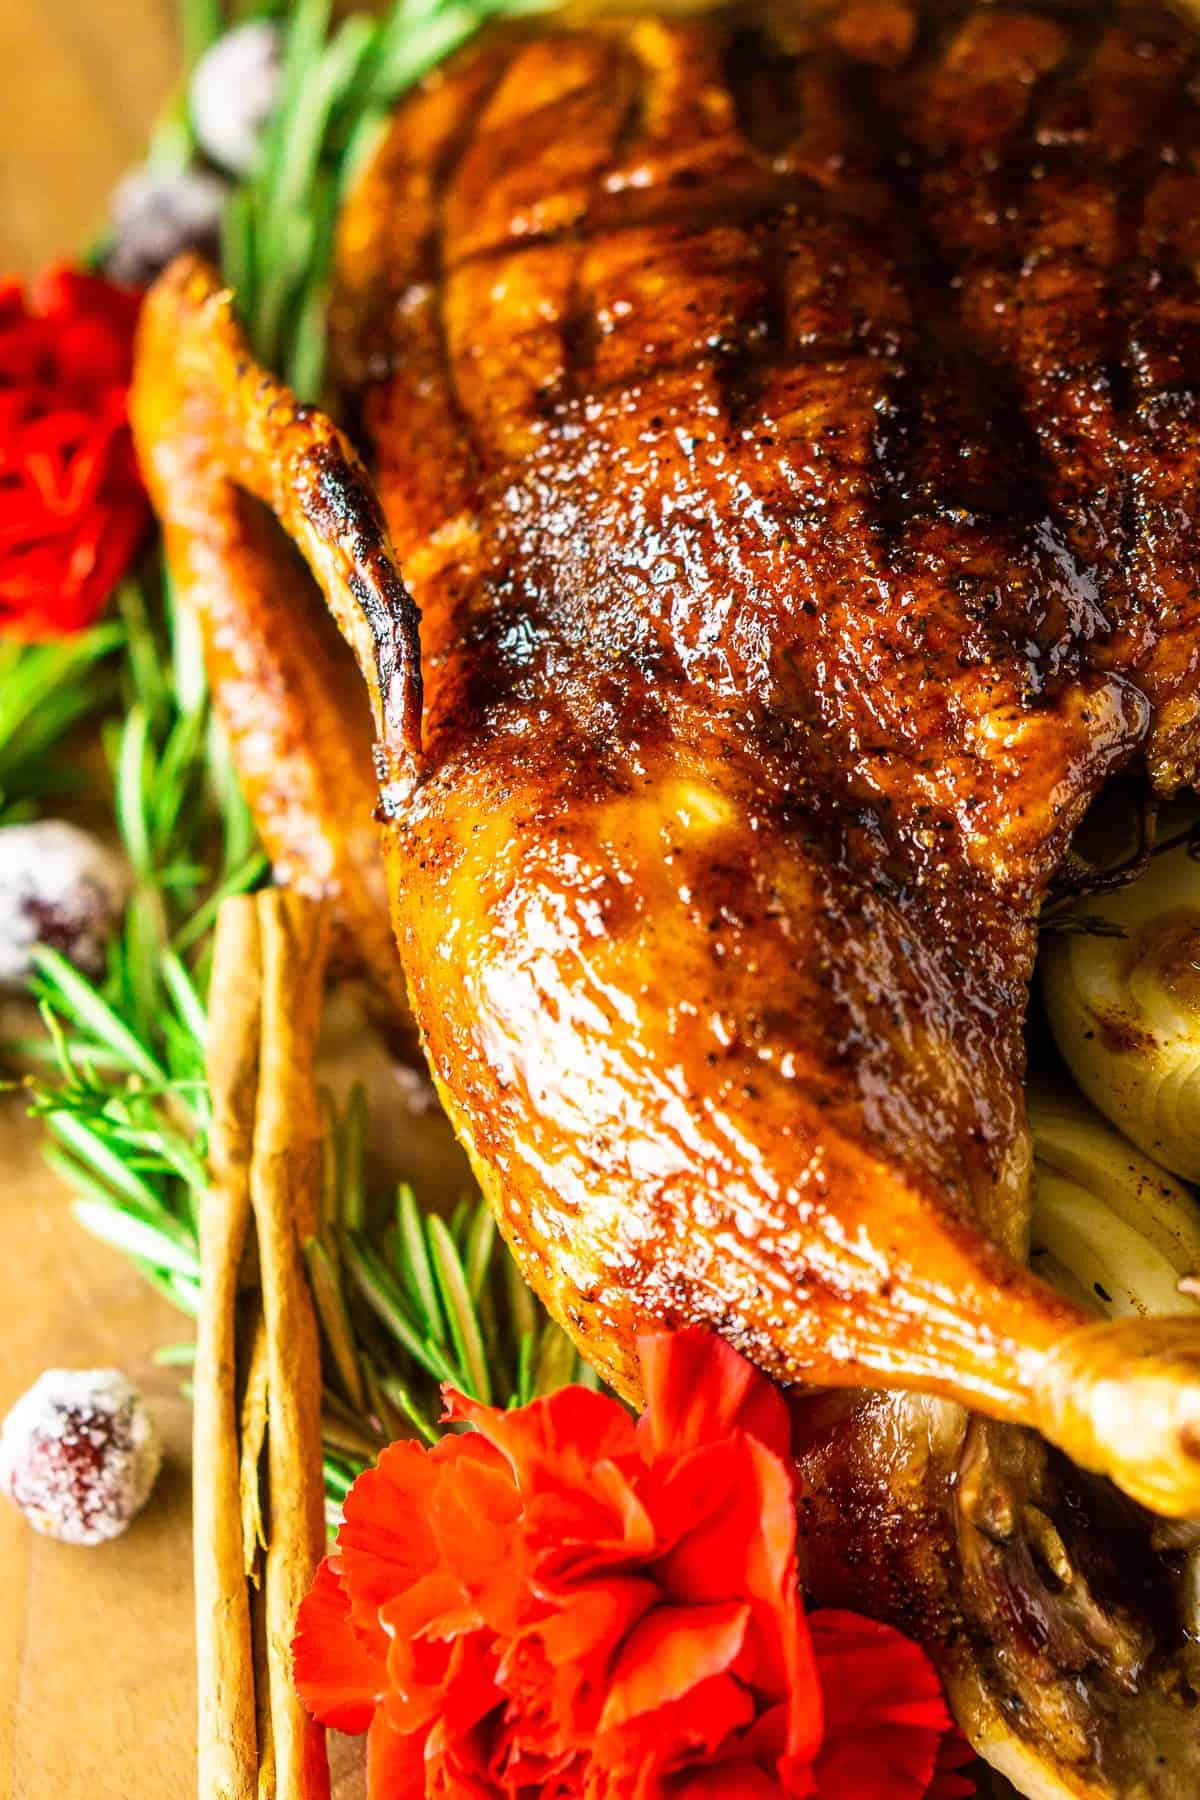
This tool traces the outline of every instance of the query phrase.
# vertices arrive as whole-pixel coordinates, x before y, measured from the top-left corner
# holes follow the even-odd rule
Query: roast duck
[[[203,621],[215,691],[266,841],[284,878],[332,890],[384,1006],[404,1007],[380,875],[415,1017],[439,1091],[524,1272],[605,1378],[635,1398],[634,1335],[650,1321],[705,1321],[798,1392],[812,1591],[884,1612],[931,1645],[971,1740],[1028,1795],[1196,1796],[1200,1788],[1195,1518],[1200,1516],[1200,1322],[1098,1322],[1030,1274],[1024,1029],[1039,913],[1079,822],[1108,777],[1128,766],[1166,796],[1193,782],[1200,753],[1200,37],[1182,12],[1105,0],[850,0],[820,9],[795,1],[756,11],[563,13],[486,33],[403,104],[341,213],[331,320],[339,429],[254,364],[216,274],[192,259],[162,277],[144,312],[133,414],[177,585]],[[307,561],[366,682],[353,675],[287,536]]]

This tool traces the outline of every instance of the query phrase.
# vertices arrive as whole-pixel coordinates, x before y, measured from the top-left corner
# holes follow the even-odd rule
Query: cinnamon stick
[[[299,1604],[310,1587],[325,1546],[322,1470],[320,1344],[304,1262],[303,1243],[318,1230],[322,1130],[314,1070],[329,933],[329,914],[317,904],[284,890],[268,890],[256,896],[262,961],[260,1073],[250,1188],[257,1230],[267,1344],[269,1408],[268,1427],[269,1516],[265,1592],[266,1649],[277,1800],[328,1800],[329,1780],[323,1732],[305,1710],[291,1678],[291,1645]]]
[[[259,1758],[257,1800],[277,1800],[275,1757],[269,1694],[269,1674],[265,1593],[257,1586],[251,1595],[256,1693],[259,1739]]]
[[[260,1025],[259,931],[254,901],[238,898],[222,907],[215,935],[213,989],[221,1011],[207,1049],[207,1072],[212,1104],[209,1158],[213,1181],[199,1208],[201,1279],[195,1367],[193,1437],[195,1479],[193,1525],[198,1693],[198,1787],[205,1800],[256,1800],[259,1762],[251,1624],[242,1550],[235,1319],[239,1273],[250,1215],[250,1166],[255,1117]]]
[[[241,1410],[240,1488],[244,1575],[258,1587],[260,1575],[260,1552],[265,1552],[267,1539],[263,1515],[262,1479],[261,1466],[267,1431],[269,1366],[266,1331],[260,1295],[257,1295],[253,1319],[248,1330],[250,1345]]]

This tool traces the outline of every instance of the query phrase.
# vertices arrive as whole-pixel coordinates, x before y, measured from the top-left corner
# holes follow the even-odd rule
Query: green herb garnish
[[[124,639],[119,622],[98,625],[76,637],[34,646],[0,638],[0,826],[35,816],[46,799],[78,786],[78,779],[55,756],[74,729],[112,703],[117,691],[116,655]]]

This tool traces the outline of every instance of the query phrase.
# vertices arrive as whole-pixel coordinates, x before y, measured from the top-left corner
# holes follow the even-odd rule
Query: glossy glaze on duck
[[[387,569],[388,539],[347,446],[252,369],[204,272],[177,269],[149,303],[136,401],[139,438],[176,558],[185,558],[209,491],[257,493],[297,532],[358,652],[374,694],[393,917],[416,1015],[448,1108],[527,1274],[605,1374],[629,1391],[632,1335],[649,1319],[707,1319],[783,1380],[927,1391],[1045,1435],[1164,1513],[1200,1513],[1200,1333],[1186,1325],[1094,1326],[1025,1271],[1029,1170],[1022,1032],[1038,908],[1075,825],[1110,771],[1141,753],[1162,790],[1193,778],[1196,749],[1196,251],[1200,138],[1194,33],[1166,8],[903,6],[854,0],[832,10],[595,19],[487,39],[403,108],[342,218],[334,318],[340,379],[360,422],[401,570],[422,615],[423,730],[411,618]],[[837,1439],[846,1515],[884,1519],[935,1562],[967,1440],[966,1413],[933,1409],[937,1475],[879,1499],[881,1405],[897,1446],[917,1445],[910,1402],[871,1401]],[[1079,1743],[1037,1717],[1023,1730],[1061,1792],[1117,1792],[1111,1730]],[[961,1556],[946,1592],[913,1602],[947,1644],[968,1612],[1012,1637],[1013,1622],[970,1596]],[[1140,1770],[1147,1794],[1195,1791],[1195,1726],[1167,1772]],[[988,1676],[981,1714],[1000,1719],[1024,1672]],[[313,698],[314,729],[336,730],[336,703]]]
[[[423,613],[424,775],[387,825],[396,923],[418,1018],[449,1104],[535,1282],[623,1385],[630,1334],[646,1316],[708,1315],[781,1377],[931,1386],[993,1411],[1048,1423],[1081,1455],[1167,1507],[1200,1506],[1200,1472],[1182,1443],[1092,1442],[1086,1415],[1090,1355],[1067,1309],[978,1234],[1021,1246],[1027,1194],[1021,1035],[1037,905],[1072,829],[1107,772],[1145,743],[1151,718],[1179,720],[1164,670],[1188,635],[1151,553],[1170,521],[1173,567],[1193,553],[1185,515],[1151,503],[1162,409],[1180,411],[1175,371],[1149,355],[1175,287],[1123,269],[1099,333],[1100,262],[1140,237],[1196,123],[1191,34],[1174,16],[935,9],[919,18],[887,5],[761,25],[629,19],[487,46],[402,111],[342,221],[337,336],[404,575]],[[1122,350],[1128,417],[1100,467]],[[1179,1372],[1192,1371],[1200,1341],[1184,1334]]]

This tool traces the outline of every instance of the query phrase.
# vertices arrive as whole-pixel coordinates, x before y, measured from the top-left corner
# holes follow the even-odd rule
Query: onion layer
[[[1028,1101],[1035,1146],[1037,1183],[1030,1256],[1035,1269],[1071,1297],[1110,1317],[1185,1315],[1200,1311],[1200,1299],[1178,1287],[1181,1277],[1200,1275],[1200,1209],[1190,1191],[1126,1140],[1080,1099],[1069,1094],[1034,1092]]]
[[[1047,1013],[1057,1046],[1086,1096],[1137,1145],[1170,1171],[1200,1182],[1200,867],[1182,846],[1155,858],[1147,872],[1123,891],[1086,902],[1086,911],[1123,935],[1062,934],[1049,938],[1040,958]]]

